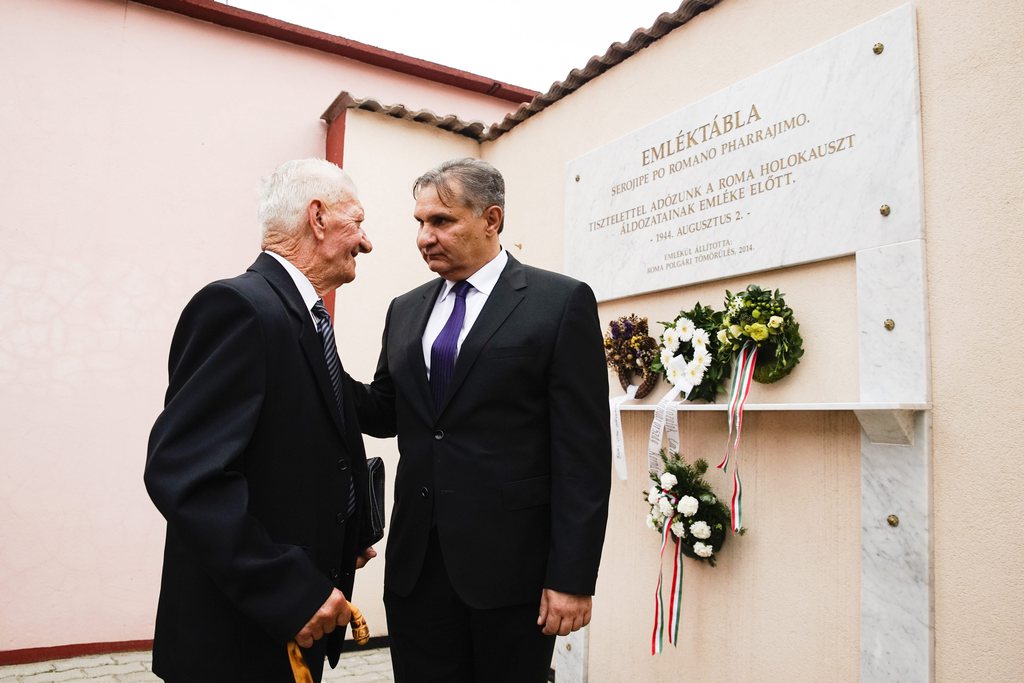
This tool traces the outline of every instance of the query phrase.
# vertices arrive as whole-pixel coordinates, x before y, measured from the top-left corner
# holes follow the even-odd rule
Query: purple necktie
[[[454,285],[452,291],[456,297],[452,311],[447,321],[432,345],[431,352],[430,384],[436,407],[440,407],[449,385],[454,371],[458,347],[458,341],[465,317],[466,307],[465,299],[471,285],[465,281],[460,281]]]

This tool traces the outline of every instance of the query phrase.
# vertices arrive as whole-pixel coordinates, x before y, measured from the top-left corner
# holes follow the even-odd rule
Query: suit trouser
[[[435,529],[431,535],[420,576],[411,594],[403,597],[385,589],[385,599],[395,683],[542,683],[547,681],[556,637],[543,635],[537,623],[540,595],[538,590],[537,600],[528,604],[491,609],[474,609],[461,600],[449,579]]]

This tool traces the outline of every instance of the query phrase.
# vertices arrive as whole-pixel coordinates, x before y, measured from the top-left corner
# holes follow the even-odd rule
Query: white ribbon
[[[631,384],[627,387],[625,395],[614,397],[609,400],[611,420],[611,428],[613,452],[613,461],[616,473],[619,479],[625,482],[628,478],[627,465],[621,415],[622,404],[628,401],[634,400],[639,386]]]
[[[668,453],[678,452],[679,448],[678,413],[678,406],[676,399],[680,394],[684,397],[692,390],[693,385],[681,378],[659,401],[656,407],[651,427],[648,448],[648,464],[649,470],[661,474],[663,465],[660,455],[663,437],[668,441]]]

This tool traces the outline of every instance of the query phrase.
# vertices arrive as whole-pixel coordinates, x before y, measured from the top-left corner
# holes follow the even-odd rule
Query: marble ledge
[[[930,403],[872,402],[850,402],[846,403],[781,403],[745,404],[744,411],[852,411],[856,416],[865,434],[871,443],[907,446],[913,444],[914,438],[916,415],[932,408]],[[728,404],[692,404],[673,400],[671,407],[678,412],[725,412],[728,408]],[[658,404],[634,404],[624,403],[618,407],[624,411],[654,411]]]
[[[869,402],[840,402],[838,403],[747,403],[743,409],[747,411],[903,411],[926,411],[932,408],[932,403]],[[715,411],[725,412],[729,406],[725,403],[705,404],[698,404],[674,401],[673,406],[677,411],[684,412]],[[657,404],[645,404],[625,403],[620,406],[623,411],[653,411],[657,408]]]

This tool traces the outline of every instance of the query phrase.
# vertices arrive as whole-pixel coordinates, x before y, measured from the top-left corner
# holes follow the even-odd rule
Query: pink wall
[[[0,429],[0,650],[151,638],[165,525],[143,491],[142,475],[148,432],[162,405],[169,340],[178,315],[190,296],[207,281],[243,272],[258,252],[255,203],[259,177],[287,158],[324,155],[325,126],[318,117],[340,91],[492,123],[517,105],[129,2],[109,0],[4,0],[0,25],[0,125],[3,134],[0,175]],[[377,170],[386,173],[390,159],[381,156]]]

